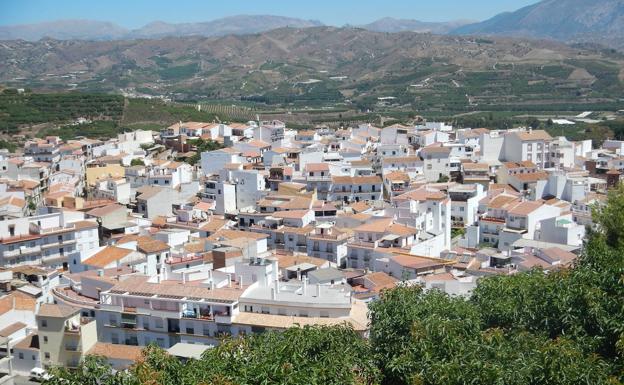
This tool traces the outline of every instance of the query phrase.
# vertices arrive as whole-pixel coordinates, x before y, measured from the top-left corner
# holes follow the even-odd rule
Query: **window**
[[[186,334],[194,334],[194,327],[192,326],[187,326],[186,329]]]
[[[47,336],[43,336],[43,343],[46,344],[48,343],[48,338]]]
[[[44,352],[44,358],[47,360],[51,359],[50,358],[50,353],[48,352]]]
[[[24,356],[22,352],[21,351],[18,355],[18,358],[21,360],[25,359],[24,358]]]
[[[43,328],[47,328],[47,320],[43,319],[45,320],[41,320],[41,327]]]

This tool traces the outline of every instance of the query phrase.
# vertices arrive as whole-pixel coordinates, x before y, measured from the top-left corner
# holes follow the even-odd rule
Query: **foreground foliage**
[[[60,368],[49,384],[180,384],[428,384],[432,385],[475,384],[523,385],[528,384],[621,384],[624,375],[624,186],[610,193],[606,206],[596,210],[594,217],[598,225],[597,231],[591,231],[582,254],[573,268],[547,273],[537,270],[512,276],[500,276],[482,279],[470,298],[453,297],[435,290],[426,292],[419,287],[404,286],[383,293],[381,299],[371,304],[371,327],[369,340],[362,339],[348,327],[310,327],[290,329],[283,333],[273,332],[230,340],[204,353],[202,359],[182,364],[157,347],[148,347],[144,352],[144,359],[127,372],[112,373],[101,358],[89,358],[73,373]]]

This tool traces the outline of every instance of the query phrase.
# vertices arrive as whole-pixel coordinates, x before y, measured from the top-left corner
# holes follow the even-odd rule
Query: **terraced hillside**
[[[38,42],[10,41],[0,42],[0,81],[9,86],[62,90],[67,89],[165,95],[177,100],[234,99],[274,105],[306,106],[316,108],[340,105],[362,110],[390,107],[396,110],[456,111],[521,109],[526,111],[550,109],[594,110],[618,108],[620,99],[624,96],[624,59],[619,53],[590,46],[581,47],[546,41],[433,35],[408,32],[390,34],[353,28],[318,27],[301,29],[284,28],[259,34],[213,38],[190,37],[155,40],[103,41],[96,42],[43,40]]]

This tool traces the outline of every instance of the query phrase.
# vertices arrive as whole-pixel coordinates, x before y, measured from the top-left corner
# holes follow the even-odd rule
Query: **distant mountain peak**
[[[624,37],[624,0],[544,0],[537,3],[521,8],[516,11],[502,13],[482,22],[462,26],[453,30],[452,34],[495,35],[502,35],[520,37],[547,38],[572,42],[593,42],[623,47],[622,41]]]
[[[402,19],[391,17],[384,17],[359,27],[372,31],[381,32],[403,32],[407,31],[416,32],[427,32],[439,34],[444,34],[463,25],[469,24],[475,22],[470,20],[457,20],[445,22],[427,22],[411,19]]]

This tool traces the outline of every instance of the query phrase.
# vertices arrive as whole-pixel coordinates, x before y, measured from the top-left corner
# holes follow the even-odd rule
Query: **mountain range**
[[[450,32],[454,34],[492,35],[500,35],[520,37],[546,38],[570,42],[592,42],[624,48],[624,0],[544,0],[535,4],[524,7],[514,12],[503,13],[482,22],[460,26]]]
[[[206,37],[223,36],[231,34],[240,35],[258,33],[284,27],[302,28],[324,26],[320,21],[270,15],[236,15],[205,22],[185,23],[169,23],[162,21],[154,21],[139,28],[130,30],[110,22],[91,20],[63,20],[33,24],[0,26],[0,40],[12,40],[21,39],[29,41],[36,41],[46,37],[59,40],[109,40],[154,39],[169,37],[200,36]],[[426,33],[445,34],[457,28],[473,22],[468,20],[461,20],[445,22],[426,22],[410,19],[400,19],[385,17],[370,23],[356,26],[370,31],[395,33],[408,31]]]
[[[45,38],[61,40],[107,40],[150,39],[168,37],[197,36],[211,37],[232,34],[249,34],[262,32],[283,27],[305,28],[324,25],[318,21],[271,15],[236,15],[205,22],[189,23],[170,23],[159,21],[149,23],[137,29],[130,30],[113,23],[93,20],[63,20],[33,24],[0,26],[0,40],[10,40],[21,39],[29,41],[35,41]]]
[[[551,39],[569,42],[590,42],[618,48],[624,48],[624,0],[543,0],[513,12],[502,13],[484,21],[478,22],[463,20],[444,22],[426,22],[410,19],[382,18],[373,22],[355,27],[377,32],[424,32],[437,34],[509,36],[514,37]],[[289,17],[268,15],[237,15],[205,22],[185,23],[169,23],[161,21],[155,21],[139,28],[130,30],[110,22],[87,20],[64,20],[35,24],[0,26],[0,40],[22,39],[34,42],[45,37],[61,40],[105,40],[158,39],[168,37],[201,36],[206,37],[252,34],[285,27],[303,28],[324,26],[322,22]]]
[[[426,22],[410,19],[398,19],[389,17],[385,17],[370,23],[358,26],[367,30],[379,32],[388,32],[392,33],[409,31],[410,32],[432,33],[439,34],[446,34],[462,26],[474,23],[474,21],[468,20],[458,20],[446,22]]]

